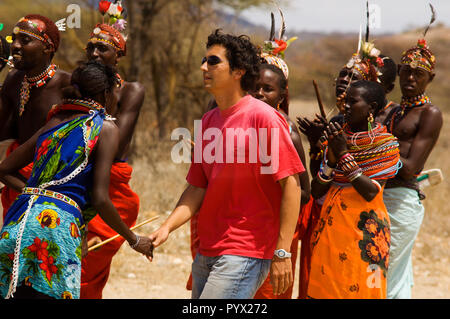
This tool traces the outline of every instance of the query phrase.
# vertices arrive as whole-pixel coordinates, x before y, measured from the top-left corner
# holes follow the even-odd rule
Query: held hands
[[[279,295],[284,293],[293,283],[293,278],[292,269],[291,258],[281,258],[274,256],[272,260],[270,271],[270,281],[273,288],[274,295]]]
[[[133,243],[129,243],[131,247],[132,248],[138,252],[139,252],[146,256],[146,258],[150,261],[152,261],[153,255],[153,251],[154,247],[152,241],[149,237],[136,235],[136,241]]]
[[[168,238],[169,234],[170,233],[169,228],[164,225],[161,226],[161,227],[154,232],[149,236],[150,241],[152,242],[153,248],[155,248],[159,246],[165,242]],[[149,260],[152,261],[152,259]]]

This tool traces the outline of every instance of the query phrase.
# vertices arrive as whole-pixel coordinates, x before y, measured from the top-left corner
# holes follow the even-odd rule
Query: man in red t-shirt
[[[186,222],[198,211],[198,233],[200,245],[192,267],[193,283],[192,298],[212,298],[221,299],[252,298],[270,271],[274,294],[282,294],[292,283],[293,279],[289,250],[297,222],[300,205],[300,185],[298,176],[304,169],[290,138],[287,121],[276,110],[246,93],[253,86],[258,75],[259,58],[255,47],[246,36],[236,37],[216,30],[208,39],[206,56],[202,62],[205,88],[214,96],[218,106],[205,114],[197,127],[193,160],[187,178],[189,185],[183,193],[175,209],[161,227],[150,236],[155,247],[166,241],[170,233]]]

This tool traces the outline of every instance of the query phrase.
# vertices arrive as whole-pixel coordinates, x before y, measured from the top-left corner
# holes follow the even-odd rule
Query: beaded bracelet
[[[328,177],[324,175],[319,171],[317,175],[318,181],[321,184],[325,184],[323,185],[330,183],[333,179],[332,177]]]
[[[359,169],[346,176],[349,180],[351,182],[352,182],[362,175],[363,173],[361,168],[359,168]]]
[[[319,183],[323,184],[327,184],[331,182],[333,180],[334,172],[334,168],[329,167],[327,164],[327,162],[323,163],[322,161],[318,174],[317,175]]]
[[[327,161],[326,161],[321,164],[320,170],[324,175],[328,177],[332,177],[332,175],[335,169],[327,165]]]

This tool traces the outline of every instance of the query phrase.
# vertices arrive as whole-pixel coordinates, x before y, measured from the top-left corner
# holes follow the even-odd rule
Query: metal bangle
[[[129,244],[132,249],[135,249],[138,245],[140,241],[140,236],[138,235],[136,235],[136,242],[134,244],[130,244],[129,242]]]

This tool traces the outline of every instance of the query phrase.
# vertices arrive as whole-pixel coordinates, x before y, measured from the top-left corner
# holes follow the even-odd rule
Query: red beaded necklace
[[[20,100],[19,117],[23,114],[26,105],[29,99],[30,95],[30,91],[32,88],[45,86],[49,80],[56,74],[56,70],[57,66],[54,64],[50,64],[46,70],[37,76],[33,77],[27,77],[25,74],[20,91]]]

